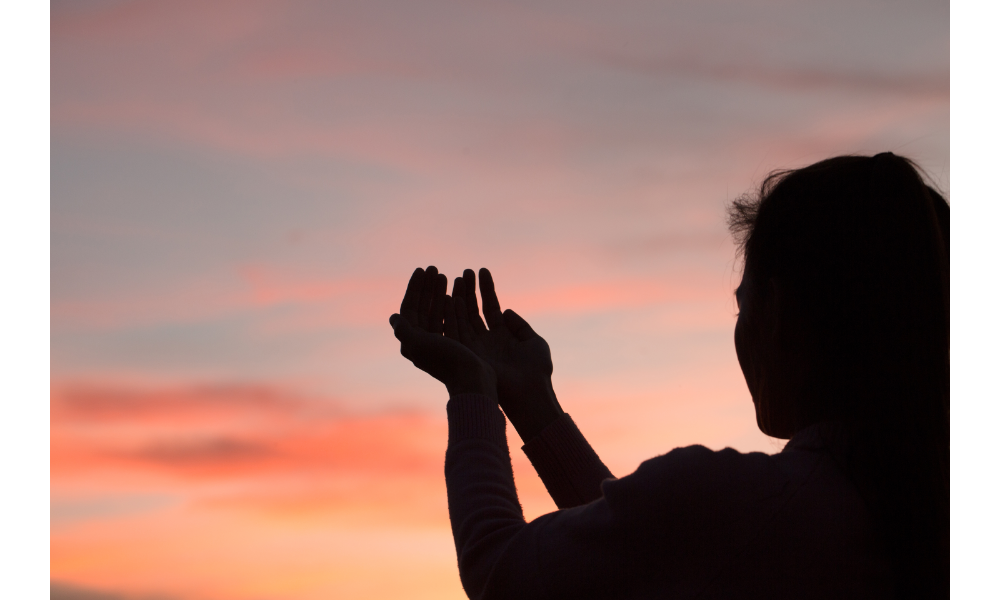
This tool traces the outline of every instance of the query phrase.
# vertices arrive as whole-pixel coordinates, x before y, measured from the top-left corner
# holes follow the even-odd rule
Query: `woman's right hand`
[[[528,442],[563,413],[551,385],[552,363],[548,345],[521,317],[511,310],[501,311],[490,272],[484,268],[480,270],[480,291],[483,301],[483,313],[486,323],[480,317],[475,291],[476,275],[471,269],[464,270],[463,277],[455,279],[452,293],[457,321],[459,341],[491,366],[496,375],[499,404],[524,442]]]

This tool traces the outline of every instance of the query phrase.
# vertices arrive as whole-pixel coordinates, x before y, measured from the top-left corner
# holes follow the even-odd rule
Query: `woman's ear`
[[[808,341],[806,313],[799,297],[787,283],[779,278],[771,277],[768,281],[767,292],[769,296],[766,301],[768,325],[772,330],[784,354],[800,354]]]
[[[784,316],[790,304],[790,295],[786,284],[783,281],[771,276],[768,281],[767,292],[768,296],[767,301],[772,317]]]

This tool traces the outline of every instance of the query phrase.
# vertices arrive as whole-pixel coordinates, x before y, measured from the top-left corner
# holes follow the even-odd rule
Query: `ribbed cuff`
[[[566,508],[588,503],[602,496],[600,484],[603,480],[613,477],[574,423],[568,413],[564,413],[526,444],[522,448],[559,508]]]
[[[486,439],[507,449],[506,430],[506,420],[496,401],[487,396],[479,394],[458,394],[450,398],[446,408],[449,426],[449,444],[462,440],[471,439]]]

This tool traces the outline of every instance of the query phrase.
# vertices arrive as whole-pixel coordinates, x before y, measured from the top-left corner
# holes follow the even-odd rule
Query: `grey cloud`
[[[177,498],[169,495],[159,494],[145,494],[141,495],[107,496],[92,498],[65,500],[67,499],[53,499],[50,504],[50,518],[52,523],[66,523],[87,520],[112,518],[150,511],[168,506],[176,502]]]
[[[609,65],[657,77],[688,77],[698,79],[708,79],[778,88],[794,92],[823,91],[838,89],[848,91],[889,93],[912,96],[917,95],[948,99],[950,91],[948,71],[924,73],[897,73],[880,71],[837,70],[826,68],[776,68],[745,62],[714,63],[702,60],[682,57],[658,58],[608,54],[599,58]]]
[[[192,442],[180,441],[157,442],[125,456],[151,462],[167,464],[213,463],[253,460],[272,455],[273,451],[265,445],[226,438],[212,439]]]
[[[66,390],[53,400],[55,410],[54,421],[68,419],[77,422],[84,420],[124,420],[169,415],[173,416],[222,413],[243,415],[252,413],[275,414],[287,414],[301,410],[307,405],[304,401],[285,392],[261,385],[244,384],[240,385],[206,385],[154,391],[80,385]]]
[[[62,582],[50,581],[50,600],[180,600],[176,598],[160,595],[130,595],[88,588]]]

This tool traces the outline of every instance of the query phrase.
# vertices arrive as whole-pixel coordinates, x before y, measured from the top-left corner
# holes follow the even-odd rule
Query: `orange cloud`
[[[392,413],[367,416],[345,415],[332,402],[305,398],[255,386],[212,387],[143,391],[62,386],[52,395],[52,475],[80,476],[91,471],[144,471],[184,480],[258,478],[276,474],[363,473],[376,477],[399,473],[439,473],[446,431],[443,420],[416,413]]]

